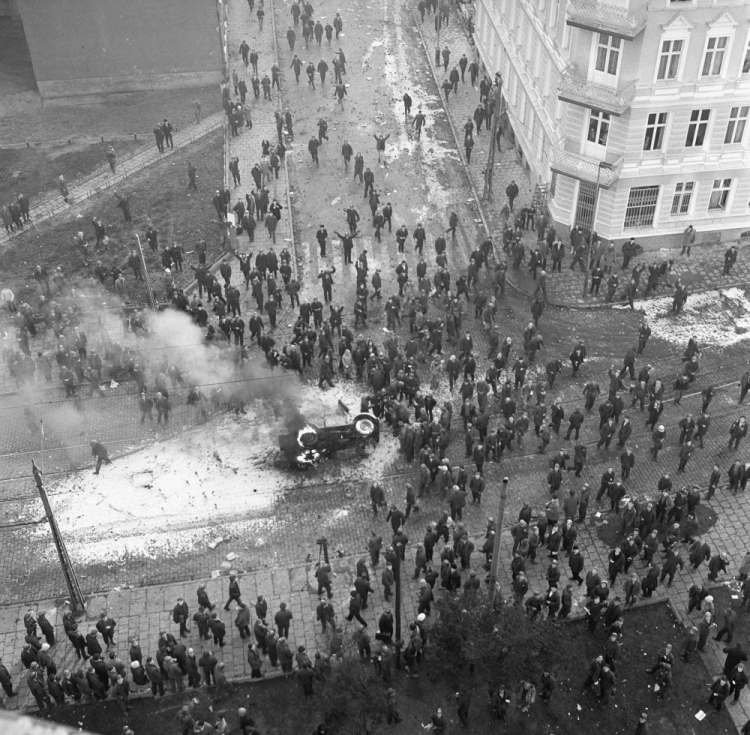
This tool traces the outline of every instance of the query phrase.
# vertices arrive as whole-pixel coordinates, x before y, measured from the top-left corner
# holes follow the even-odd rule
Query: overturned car
[[[333,457],[339,451],[353,448],[364,455],[379,442],[380,427],[378,418],[371,413],[360,413],[348,424],[328,426],[317,426],[309,423],[294,432],[279,435],[279,445],[282,452],[291,463],[298,468],[307,468],[315,465],[321,461]]]

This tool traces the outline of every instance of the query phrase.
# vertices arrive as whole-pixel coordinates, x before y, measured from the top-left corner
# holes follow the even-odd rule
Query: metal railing
[[[620,157],[607,168],[600,168],[598,160],[587,156],[562,149],[558,147],[551,147],[550,152],[550,167],[552,171],[576,179],[593,183],[599,181],[599,185],[603,188],[610,188],[618,179],[624,163],[624,156]]]
[[[95,194],[110,188],[153,163],[153,158],[146,158],[134,165],[128,166],[128,162],[155,146],[155,143],[145,145],[118,160],[118,171],[110,175],[103,168],[69,182],[70,198],[75,202],[88,198]],[[38,210],[43,207],[51,208],[51,214],[68,208],[59,192],[50,190],[31,197],[32,202],[31,209],[32,223],[46,218],[38,216]],[[187,139],[181,139],[177,141],[174,149],[167,149],[163,155],[168,155],[172,150],[176,151],[194,142],[224,125],[223,116],[207,126],[192,132]],[[9,238],[0,234],[0,240]],[[98,183],[93,183],[98,179],[102,179],[103,175],[103,180]],[[37,217],[33,216],[37,209]]]
[[[563,72],[558,83],[558,98],[564,101],[593,109],[597,109],[618,116],[627,110],[635,97],[636,85],[632,83],[623,89],[619,89],[596,83],[578,76],[568,69]]]
[[[570,0],[567,10],[567,24],[586,29],[618,36],[632,40],[645,28],[647,19],[645,8],[633,13],[629,9],[590,0]]]
[[[28,140],[21,142],[10,142],[0,140],[0,150],[17,150],[33,148],[51,147],[76,144],[95,145],[101,143],[121,142],[133,140],[135,143],[142,142],[141,149],[148,147],[151,133],[133,133],[131,134],[119,134],[95,136],[82,136],[76,135],[61,139],[43,140]],[[152,139],[151,144],[155,144]]]

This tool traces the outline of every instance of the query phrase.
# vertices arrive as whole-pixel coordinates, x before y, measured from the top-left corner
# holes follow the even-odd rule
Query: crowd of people
[[[546,305],[546,279],[561,271],[567,248],[544,214],[530,205],[514,209],[519,187],[509,183],[501,249],[515,270],[526,260],[536,285],[522,346],[502,337],[497,311],[505,296],[507,263],[496,261],[494,240],[487,236],[471,253],[466,273],[450,273],[448,246],[457,240],[458,215],[449,212],[445,229],[429,235],[420,221],[395,228],[398,253],[411,246],[419,258],[413,274],[405,257],[390,275],[370,266],[365,249],[353,261],[354,243],[365,224],[353,203],[347,206],[338,237],[346,263],[356,266],[356,287],[349,311],[334,295],[336,269],[329,264],[319,272],[320,292],[301,299],[302,285],[295,277],[288,248],[254,248],[256,227],[264,226],[273,240],[283,207],[270,193],[294,131],[291,111],[275,111],[278,142],[262,141],[260,161],[250,170],[255,187],[233,204],[230,188],[221,186],[211,198],[230,247],[244,234],[249,242],[216,270],[207,262],[205,241],[196,246],[197,263],[189,263],[181,245],[163,243],[152,225],[143,236],[164,267],[163,282],[156,287],[170,307],[186,313],[204,332],[206,349],[243,375],[258,347],[267,366],[314,377],[322,390],[338,380],[357,380],[364,388],[360,409],[382,418],[399,440],[406,463],[417,462],[414,480],[405,487],[403,506],[388,503],[378,482],[369,488],[373,515],[391,525],[390,540],[374,531],[368,542],[370,566],[361,558],[345,609],[333,608],[331,567],[319,565],[317,619],[329,639],[328,655],[292,644],[293,617],[283,600],[271,619],[263,596],[251,605],[242,601],[238,580],[230,577],[230,600],[219,610],[199,586],[196,613],[180,598],[171,616],[179,635],[161,631],[153,657],[142,655],[139,640],[129,640],[128,663],[120,658],[114,638],[116,622],[104,612],[90,632],[80,631],[72,613],[63,616],[63,628],[81,663],[78,669],[58,672],[53,656],[57,632],[42,613],[25,615],[26,638],[21,658],[31,693],[41,709],[71,701],[115,700],[127,716],[132,690],[150,690],[155,696],[206,686],[218,702],[228,691],[221,655],[228,623],[236,625],[254,678],[274,669],[294,675],[306,697],[342,656],[348,640],[383,675],[388,722],[400,721],[393,680],[397,644],[410,676],[417,676],[428,644],[434,592],[472,595],[484,588],[498,530],[492,517],[482,537],[472,539],[462,518],[466,508],[483,504],[485,466],[532,447],[540,455],[551,497],[542,509],[524,504],[511,528],[511,589],[502,591],[531,617],[568,618],[576,606],[574,584],[586,590],[584,612],[590,634],[605,630],[602,652],[592,663],[584,683],[607,705],[615,686],[626,610],[690,566],[696,571],[706,562],[711,582],[727,571],[729,557],[703,541],[695,510],[713,497],[726,475],[731,493],[743,492],[750,477],[750,463],[738,458],[726,467],[714,464],[704,489],[675,482],[665,467],[652,493],[636,494],[627,484],[634,465],[632,408],[647,414],[653,462],[658,464],[668,433],[660,419],[670,384],[676,406],[699,376],[700,345],[691,338],[676,376],[658,376],[649,364],[635,365],[647,349],[651,329],[644,321],[619,367],[611,366],[604,391],[593,378],[583,384],[581,406],[547,401],[564,366],[555,356],[534,372],[545,346],[540,327]],[[39,265],[32,274],[41,289],[36,307],[2,294],[15,325],[16,347],[5,351],[6,364],[17,385],[54,383],[54,367],[66,396],[79,405],[107,380],[132,381],[142,421],[167,422],[179,387],[205,421],[210,405],[244,411],[244,394],[215,390],[209,394],[168,357],[151,358],[148,348],[149,315],[141,310],[123,309],[123,334],[137,337],[136,345],[106,333],[99,349],[92,349],[86,334],[87,300],[68,286],[61,266],[50,275]],[[688,294],[683,284],[670,278],[672,261],[649,267],[648,283],[641,289],[642,264],[629,268],[640,246],[632,239],[617,247],[573,228],[567,245],[573,263],[591,275],[591,294],[606,284],[605,301],[647,295],[664,284],[675,286],[674,311],[678,316]],[[393,615],[387,608],[378,618],[373,642],[365,614],[376,568],[387,602],[394,586],[394,570],[411,544],[405,530],[409,518],[422,518],[420,500],[434,497],[445,507],[415,545],[413,579],[418,582],[417,613],[401,643],[394,640]],[[719,709],[733,693],[735,702],[747,681],[742,646],[731,646],[736,610],[715,611],[708,587],[694,583],[685,604],[699,619],[679,649],[683,661],[704,648],[717,618],[722,622],[715,639],[727,638],[725,671],[712,684],[709,704]],[[606,569],[585,568],[580,527],[604,501],[623,540],[610,550]],[[351,161],[369,207],[374,237],[393,232],[394,207],[381,201],[374,173],[345,140],[341,152],[346,172]],[[596,485],[562,491],[568,471],[580,478],[592,448],[579,438],[582,426],[598,420],[598,450],[607,451],[615,439],[621,472],[610,466]],[[701,390],[701,410],[680,420],[678,477],[710,431],[709,406],[718,388],[709,384]],[[490,693],[493,711],[503,717],[512,693],[522,713],[554,696],[554,677],[548,673],[537,682],[525,681]],[[311,3],[294,3],[287,39],[292,52],[300,22],[305,44],[338,38],[344,24],[337,12],[332,27],[315,20]],[[252,126],[247,84],[235,71],[221,91],[233,136]],[[141,257],[134,250],[123,267],[105,268],[99,260],[91,271],[102,285],[124,297],[128,266],[135,281],[143,278]],[[477,111],[464,127],[465,147],[496,112],[492,79],[481,79]],[[281,68],[258,78],[259,54],[243,40],[239,52],[245,67],[251,66],[254,99],[280,88]],[[666,646],[651,669],[661,699],[673,688],[674,653]],[[28,221],[28,200],[23,196],[0,212],[9,232]],[[91,239],[81,231],[78,243],[90,264],[90,248],[107,249],[106,226],[95,217]],[[464,55],[446,81],[446,98],[468,71],[472,88],[481,72]],[[389,334],[380,344],[365,335],[371,310],[383,308]],[[183,732],[211,733],[186,704],[177,717]],[[544,562],[547,591],[531,588],[526,566]],[[569,359],[573,380],[589,356],[584,342],[574,344]],[[315,164],[328,131],[323,117],[307,147]],[[31,350],[41,326],[55,335],[55,353]],[[731,425],[727,445],[736,451],[748,428],[741,415]],[[294,316],[293,332],[281,341],[276,315],[288,308]],[[750,607],[749,560],[740,568],[741,607]],[[185,262],[196,276],[192,293],[174,283]],[[172,126],[166,119],[153,130],[158,146],[171,145]],[[462,689],[455,698],[459,718],[466,725],[471,693]],[[310,87],[325,81],[328,65],[306,65]],[[338,90],[347,66],[341,49],[332,63]],[[7,669],[0,664],[0,682],[9,696],[17,694]],[[463,436],[465,461],[451,461],[451,444]],[[101,443],[91,442],[98,468],[111,459]],[[547,451],[567,419],[566,448]],[[323,223],[315,236],[324,259],[330,235]],[[254,732],[252,716],[239,709],[239,731]],[[235,189],[243,186],[238,159],[229,164]],[[739,405],[750,387],[750,370],[740,377]],[[242,284],[257,308],[243,316]],[[440,709],[428,726],[440,734],[446,726]],[[129,196],[116,195],[126,221],[130,219]],[[683,254],[689,256],[695,232],[685,230]],[[378,159],[385,153],[387,135],[375,136]],[[648,733],[647,714],[641,714],[636,733]],[[737,254],[726,251],[725,274],[730,272]],[[197,188],[195,167],[188,163],[189,186]],[[298,80],[304,64],[297,56],[291,66]],[[420,13],[438,11],[436,3],[420,3]],[[421,108],[414,120],[418,135],[425,121]],[[536,231],[536,244],[527,250],[527,230]],[[410,119],[411,97],[404,96],[405,118]],[[384,298],[383,280],[398,286]],[[423,252],[432,238],[434,263]],[[441,54],[447,72],[451,52],[446,47]],[[357,623],[350,637],[344,620]],[[618,268],[626,274],[621,294]]]

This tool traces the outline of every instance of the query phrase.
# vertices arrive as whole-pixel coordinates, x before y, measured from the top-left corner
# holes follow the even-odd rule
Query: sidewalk
[[[262,156],[262,141],[269,141],[273,149],[278,144],[278,138],[274,114],[276,110],[283,111],[283,97],[276,88],[272,88],[272,101],[263,98],[262,89],[258,100],[254,98],[251,82],[253,71],[252,66],[245,67],[238,50],[243,39],[259,54],[258,75],[261,80],[266,73],[271,78],[271,68],[277,59],[274,33],[275,23],[273,2],[266,10],[266,19],[263,31],[259,29],[257,17],[244,2],[231,2],[227,4],[228,20],[228,37],[229,77],[236,70],[240,79],[244,78],[248,88],[246,103],[250,106],[253,128],[240,128],[240,133],[237,137],[227,136],[228,142],[226,160],[236,156],[239,160],[242,184],[235,188],[229,170],[225,171],[226,184],[232,193],[233,201],[230,206],[240,198],[244,201],[245,195],[255,188],[255,183],[250,173],[255,163],[260,163]],[[285,159],[281,166],[277,180],[266,184],[271,202],[275,197],[283,207],[275,245],[261,219],[257,221],[253,244],[249,242],[245,234],[238,236],[238,248],[240,253],[266,251],[273,249],[278,253],[286,246],[294,256],[293,227],[292,214],[290,205],[287,164]],[[284,143],[287,149],[287,156],[295,151],[297,144],[285,139]],[[293,256],[291,264],[294,271],[297,266]],[[256,306],[253,300],[251,311]]]
[[[484,188],[484,177],[491,140],[489,132],[484,129],[473,137],[475,142],[471,164],[467,165],[461,137],[465,121],[472,117],[479,102],[479,88],[472,89],[467,72],[465,83],[459,83],[458,93],[451,93],[447,105],[441,91],[441,97],[458,138],[456,144],[463,163],[470,175],[486,223],[489,227],[496,246],[496,254],[505,260],[501,242],[506,219],[500,213],[506,202],[505,189],[513,179],[520,189],[515,210],[531,203],[533,191],[525,170],[518,160],[516,152],[506,139],[502,140],[503,151],[495,156],[492,199],[488,202],[481,199]],[[648,265],[673,260],[671,283],[679,279],[692,292],[745,286],[750,279],[750,260],[739,258],[729,276],[722,276],[725,251],[731,243],[700,243],[701,236],[699,232],[690,257],[681,256],[679,248],[665,248],[645,253],[632,259],[627,273],[620,270],[622,259],[621,246],[624,240],[616,242],[619,285],[613,303],[621,302],[633,267],[642,263],[647,266],[640,280],[639,296],[641,300],[648,276]],[[550,305],[577,308],[605,307],[606,277],[602,282],[599,295],[583,295],[584,275],[578,266],[574,272],[570,268],[572,257],[566,242],[566,256],[562,263],[562,273],[547,272],[547,300]],[[448,47],[451,53],[448,73],[464,53],[470,60],[478,56],[475,47],[471,45],[457,17],[452,17],[449,25],[441,28],[440,48]],[[524,230],[523,241],[527,255],[525,263],[516,271],[509,267],[508,283],[531,298],[537,285],[528,271],[528,254],[536,245],[536,233]],[[427,58],[439,87],[448,74],[434,63],[436,39],[433,16],[426,16],[423,24],[414,11],[413,16],[425,43]],[[661,288],[648,298],[657,298],[672,294],[672,289]]]
[[[463,141],[463,125],[470,119],[479,104],[479,86],[472,88],[468,71],[465,75],[465,81],[458,83],[458,92],[450,94],[447,104],[441,86],[463,54],[471,61],[478,57],[475,47],[470,44],[456,13],[452,13],[450,22],[442,27],[440,34],[440,49],[448,48],[450,52],[450,62],[445,72],[442,64],[435,66],[435,51],[437,39],[434,23],[434,15],[426,15],[423,23],[419,14],[413,7],[412,16],[424,43],[426,57],[436,81],[440,96],[452,125],[456,139],[456,148],[462,162],[469,173],[485,223],[489,228],[495,244],[496,257],[505,258],[502,248],[502,235],[506,219],[499,214],[507,201],[505,191],[512,180],[520,187],[516,206],[523,206],[532,199],[533,191],[525,170],[518,160],[514,148],[503,138],[501,152],[496,152],[493,176],[492,199],[488,202],[481,199],[484,189],[484,174],[492,141],[490,132],[484,129],[478,133],[474,131],[474,146],[471,157],[471,164],[467,165]]]
[[[163,159],[223,125],[225,118],[224,112],[217,112],[205,118],[199,123],[191,125],[174,133],[173,138],[174,148],[165,148],[164,153],[160,153],[154,144],[118,163],[116,173],[112,173],[108,165],[102,167],[97,171],[78,182],[68,182],[70,204],[66,204],[59,192],[48,192],[43,200],[32,204],[30,211],[31,227],[66,211],[80,202],[104,190],[111,188],[124,181],[131,175]],[[13,236],[3,230],[0,234],[0,248],[11,240]]]

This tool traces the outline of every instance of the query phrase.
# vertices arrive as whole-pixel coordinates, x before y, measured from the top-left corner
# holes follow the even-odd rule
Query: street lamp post
[[[401,572],[402,562],[401,555],[403,547],[399,542],[394,547],[393,571],[395,580],[395,650],[396,668],[400,670],[401,664],[401,650],[403,645],[401,631]]]
[[[438,8],[438,11],[435,17],[436,39],[435,63],[438,71],[440,66],[440,33],[442,22],[442,17],[441,12]]]
[[[488,200],[491,198],[495,157],[495,151],[497,134],[503,109],[503,102],[502,93],[503,81],[502,76],[498,74],[496,78],[497,89],[492,90],[494,107],[492,125],[490,137],[490,146],[487,165],[485,171],[485,182],[483,194],[483,199]]]
[[[500,553],[500,542],[503,523],[509,478],[504,476],[500,490],[500,497],[497,524],[496,525],[492,559],[489,577],[489,590],[488,590],[490,606],[494,606],[496,592]]]
[[[138,252],[142,267],[147,288],[149,304],[152,310],[156,310],[156,304],[150,280],[140,238],[138,234],[135,235],[138,247]]]

